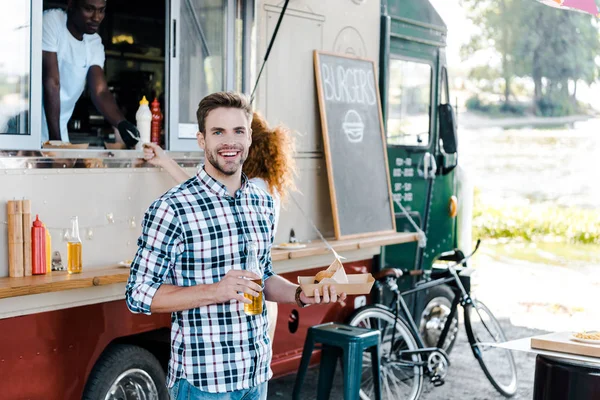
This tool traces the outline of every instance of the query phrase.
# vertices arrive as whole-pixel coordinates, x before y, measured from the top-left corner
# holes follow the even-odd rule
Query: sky
[[[435,8],[446,24],[448,29],[447,48],[447,59],[449,65],[459,65],[461,62],[459,54],[461,45],[467,43],[474,29],[473,26],[466,16],[465,11],[460,5],[458,0],[430,0],[430,2]]]

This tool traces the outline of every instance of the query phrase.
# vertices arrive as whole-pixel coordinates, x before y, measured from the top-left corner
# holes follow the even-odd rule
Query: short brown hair
[[[205,120],[210,111],[219,108],[236,108],[244,111],[249,122],[251,119],[253,114],[251,104],[248,97],[245,94],[237,92],[215,92],[205,97],[200,101],[197,112],[197,116],[199,131],[204,134],[205,132]]]

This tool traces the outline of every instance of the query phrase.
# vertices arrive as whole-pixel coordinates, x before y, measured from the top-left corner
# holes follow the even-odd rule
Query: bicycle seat
[[[374,273],[373,274],[374,279],[380,281],[380,280],[384,280],[388,277],[400,278],[403,274],[402,270],[394,268],[386,268]]]

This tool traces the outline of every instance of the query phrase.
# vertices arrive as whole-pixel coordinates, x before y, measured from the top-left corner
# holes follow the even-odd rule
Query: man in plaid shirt
[[[333,288],[324,290],[322,299],[316,290],[314,298],[306,296],[297,286],[273,273],[270,253],[273,237],[274,210],[272,197],[249,181],[241,171],[252,141],[250,125],[252,116],[251,105],[245,95],[229,92],[219,92],[207,96],[200,102],[197,114],[199,127],[198,142],[205,154],[205,163],[194,177],[167,192],[151,205],[146,214],[126,290],[127,305],[133,313],[172,313],[171,344],[171,357],[169,365],[168,386],[173,400],[185,392],[187,399],[233,399],[261,400],[267,397],[267,382],[272,375],[270,368],[271,354],[266,307],[260,315],[245,315],[243,303],[251,303],[243,293],[257,296],[262,290],[267,300],[286,303],[296,303],[302,307],[310,304],[344,301],[345,292],[338,296]],[[256,242],[258,249],[258,257],[264,272],[262,277],[245,270],[248,242]],[[261,278],[264,282],[264,289],[250,280]]]

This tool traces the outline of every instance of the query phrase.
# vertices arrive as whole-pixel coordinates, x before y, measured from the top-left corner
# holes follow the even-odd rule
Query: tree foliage
[[[587,14],[547,7],[532,0],[461,0],[461,4],[467,8],[468,15],[479,30],[462,49],[463,57],[467,57],[480,50],[492,47],[501,58],[501,75],[505,82],[505,102],[508,103],[511,95],[511,82],[516,76],[532,78],[535,87],[533,96],[535,111],[547,115],[563,115],[575,111],[575,94],[578,80],[589,84],[598,79],[599,70],[596,58],[600,51],[599,25],[595,17]]]

